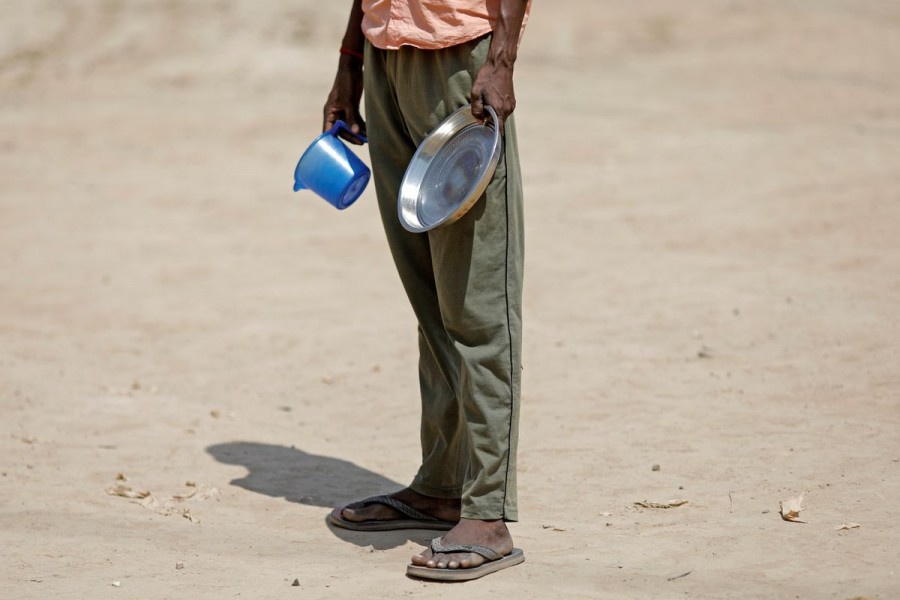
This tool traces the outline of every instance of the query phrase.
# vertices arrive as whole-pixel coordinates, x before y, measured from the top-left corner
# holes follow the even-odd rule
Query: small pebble
[[[184,568],[184,564],[181,562],[179,562],[175,564],[175,569],[177,570],[181,570]]]
[[[292,583],[291,586],[296,586],[294,587],[300,586],[300,584],[299,579],[295,578]]]
[[[657,471],[660,471],[661,468],[659,464],[653,464],[651,470],[655,472]]]

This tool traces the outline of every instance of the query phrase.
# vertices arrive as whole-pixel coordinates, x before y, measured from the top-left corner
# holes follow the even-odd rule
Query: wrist
[[[517,57],[515,50],[510,51],[509,49],[503,48],[495,48],[491,47],[485,61],[490,66],[495,69],[503,69],[512,71]]]
[[[364,63],[362,59],[352,55],[342,53],[339,57],[339,70],[362,71]]]
[[[357,44],[351,44],[343,43],[339,49],[339,67],[352,70],[362,70],[364,63],[364,55],[362,51],[357,49]]]
[[[342,45],[339,50],[340,55],[347,56],[358,59],[360,62],[364,61],[364,55],[362,51],[352,47],[346,45]]]

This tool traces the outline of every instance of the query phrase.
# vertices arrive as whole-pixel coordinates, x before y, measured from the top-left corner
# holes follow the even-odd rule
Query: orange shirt
[[[421,49],[431,50],[449,47],[475,39],[493,30],[499,10],[500,0],[363,0],[362,5],[364,13],[362,27],[365,36],[377,48],[394,50],[408,44]],[[526,21],[530,5],[530,0],[526,12]]]

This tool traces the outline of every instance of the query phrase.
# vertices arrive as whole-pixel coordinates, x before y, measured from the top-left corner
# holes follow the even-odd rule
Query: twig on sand
[[[671,577],[666,580],[670,582],[690,575],[693,571],[689,571],[682,574],[672,577]]]

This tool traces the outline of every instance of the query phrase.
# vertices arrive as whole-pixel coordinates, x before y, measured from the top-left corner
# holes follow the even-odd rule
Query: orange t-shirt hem
[[[442,2],[387,0],[364,0],[362,7],[364,13],[362,27],[364,35],[377,49],[396,50],[406,45],[427,50],[435,50],[450,47],[473,40],[493,31],[499,11],[499,0],[447,0]],[[528,3],[523,29],[531,7]]]

